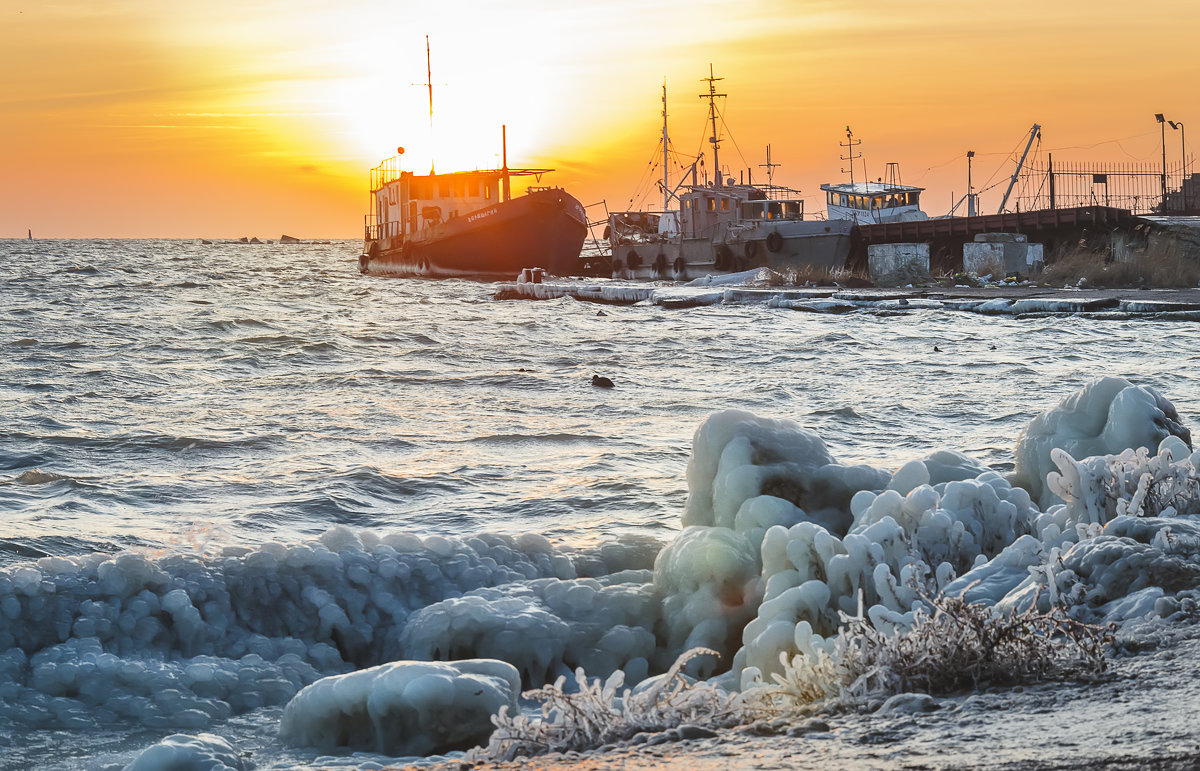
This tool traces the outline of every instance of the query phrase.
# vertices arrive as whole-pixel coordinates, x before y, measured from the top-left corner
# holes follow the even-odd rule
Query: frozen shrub
[[[773,674],[774,683],[761,688],[761,697],[776,710],[793,711],[818,701],[851,706],[905,692],[947,693],[984,684],[1010,685],[1041,680],[1092,676],[1106,671],[1106,648],[1112,644],[1111,629],[1082,623],[1071,618],[1062,605],[1043,613],[1034,607],[1020,613],[1000,613],[982,603],[971,603],[957,597],[926,598],[933,611],[918,610],[911,628],[890,636],[879,631],[866,618],[843,616],[843,625],[831,654],[797,655],[789,661],[783,653],[784,674]]]
[[[541,718],[510,714],[505,706],[492,719],[495,729],[486,748],[474,751],[472,760],[504,760],[553,752],[578,751],[628,739],[638,733],[664,731],[689,722],[717,728],[740,724],[753,718],[753,710],[742,697],[708,683],[692,681],[681,672],[689,660],[698,655],[715,655],[714,651],[697,647],[680,655],[668,672],[637,692],[623,689],[624,673],[619,669],[602,683],[599,679],[589,680],[582,668],[576,670],[577,693],[564,692],[565,677],[559,677],[555,683],[523,693],[523,698],[542,701]]]
[[[1050,457],[1059,470],[1047,475],[1047,486],[1065,501],[1075,521],[1103,524],[1119,515],[1161,517],[1200,513],[1200,473],[1195,466],[1197,458],[1181,440],[1165,440],[1157,455],[1151,456],[1145,448],[1136,450],[1128,449],[1116,455],[1101,455],[1078,460],[1060,449],[1053,450]]]

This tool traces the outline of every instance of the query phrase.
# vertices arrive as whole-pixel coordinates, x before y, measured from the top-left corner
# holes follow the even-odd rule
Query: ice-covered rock
[[[528,687],[535,687],[580,667],[604,676],[623,668],[631,684],[645,677],[657,651],[654,631],[661,613],[658,598],[650,581],[650,572],[630,570],[595,579],[541,579],[478,590],[429,605],[410,617],[399,639],[395,655],[424,660],[451,660],[463,658],[493,658],[516,665]]]
[[[1136,386],[1121,378],[1105,377],[1091,382],[1050,410],[1035,417],[1018,439],[1012,481],[1028,491],[1043,510],[1061,499],[1044,483],[1048,473],[1056,469],[1050,453],[1059,448],[1076,459],[1118,453],[1128,449],[1146,448],[1155,449],[1168,436],[1177,436],[1190,447],[1190,432],[1183,427],[1174,406],[1150,386]]]
[[[819,436],[788,420],[765,419],[741,410],[728,410],[713,414],[697,429],[687,471],[689,495],[683,520],[684,527],[695,525],[736,528],[739,510],[760,495],[771,496],[791,504],[795,508],[773,511],[771,516],[781,519],[773,524],[789,525],[801,521],[814,521],[839,534],[845,533],[850,524],[849,502],[855,492],[865,489],[881,489],[890,478],[886,472],[868,467],[838,465]]]
[[[401,661],[320,680],[305,688],[288,703],[280,725],[279,738],[287,745],[311,747],[327,752],[349,749],[367,751],[396,756],[420,756],[464,749],[486,742],[492,730],[491,716],[505,706],[515,710],[521,678],[514,667],[502,661],[478,659],[444,663]]]
[[[736,648],[744,625],[753,615],[760,599],[760,570],[757,550],[745,536],[729,528],[692,526],[687,528],[660,553],[654,570],[654,585],[662,600],[662,620],[667,635],[667,657],[671,659],[689,649],[700,647],[715,650],[723,656],[719,669],[727,669],[730,655]],[[710,656],[696,659],[701,675],[708,675],[717,664]]]
[[[246,771],[254,766],[248,766],[241,754],[223,737],[203,733],[196,735],[173,734],[145,750],[132,762],[124,767],[124,771]]]

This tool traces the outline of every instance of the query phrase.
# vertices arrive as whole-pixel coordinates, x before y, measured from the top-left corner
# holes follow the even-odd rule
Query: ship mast
[[[664,197],[663,209],[664,213],[670,209],[670,205],[671,193],[669,185],[669,163],[667,113],[667,91],[666,80],[664,77],[662,100],[663,107],[662,111],[663,123],[662,136],[663,158],[663,181],[662,181]]]
[[[433,113],[432,90],[431,64],[429,35],[426,35],[427,71],[427,80],[425,84],[428,90],[429,121],[430,127],[430,147],[433,148]],[[435,162],[431,157],[431,175],[435,174]]]
[[[715,82],[725,79],[714,77],[712,65],[710,62],[710,77],[701,80],[709,84],[708,93],[699,95],[703,99],[709,99],[709,115],[712,126],[712,134],[709,139],[713,152],[713,162],[717,188],[723,187],[723,181],[720,169],[718,152],[719,146],[715,101],[716,97],[725,97],[727,94],[720,94],[715,92]]]

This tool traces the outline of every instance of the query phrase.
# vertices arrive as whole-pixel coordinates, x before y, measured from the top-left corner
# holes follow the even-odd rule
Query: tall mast
[[[511,199],[511,191],[509,170],[507,164],[506,124],[502,124],[502,200],[506,202]]]
[[[433,115],[431,65],[429,36],[426,35],[427,63],[427,77],[426,86],[428,90],[429,119],[430,127],[430,145],[432,150],[433,142]],[[431,175],[435,173],[435,162],[431,157]]]
[[[431,63],[429,35],[426,35],[427,61],[427,80],[426,84],[428,91],[428,96],[429,114],[431,133],[433,128],[433,115],[432,92]]]
[[[668,144],[667,107],[667,93],[666,80],[664,77],[662,100],[663,107],[662,111],[663,123],[662,136],[663,158],[663,191],[664,195],[663,212],[669,210],[671,195],[669,185],[668,167],[669,159]]]
[[[771,146],[769,143],[766,147],[766,163],[758,166],[767,169],[768,185],[773,185],[773,169],[780,166],[781,164],[771,162]]]
[[[856,155],[854,151],[857,146],[861,145],[861,140],[854,139],[851,129],[847,125],[846,130],[847,141],[844,143],[839,143],[839,146],[847,148],[847,156],[840,156],[840,160],[849,162],[850,183],[852,187],[854,183],[854,161],[862,157],[861,152]],[[848,170],[842,169],[843,174]]]
[[[709,115],[712,127],[712,134],[709,139],[713,152],[713,163],[716,182],[716,187],[723,187],[723,181],[719,163],[719,143],[717,125],[717,115],[714,101],[718,97],[725,97],[727,94],[720,94],[715,92],[715,83],[725,78],[714,78],[712,65],[710,62],[710,77],[701,80],[709,83],[708,93],[699,95],[703,99],[709,99]]]

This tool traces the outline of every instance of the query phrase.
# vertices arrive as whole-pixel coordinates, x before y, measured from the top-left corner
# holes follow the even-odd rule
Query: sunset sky
[[[718,77],[728,134],[720,160],[734,171],[764,163],[767,143],[779,167],[774,180],[803,189],[810,212],[824,210],[818,184],[845,179],[838,143],[852,126],[872,178],[896,160],[905,183],[925,186],[925,211],[942,215],[966,188],[966,151],[976,151],[972,175],[978,189],[1006,177],[1032,123],[1043,125],[1041,151],[1062,160],[1161,163],[1162,139],[1154,112],[1185,125],[1200,143],[1200,57],[1195,53],[1200,7],[1194,0],[1011,0],[986,4],[972,0],[544,0],[429,2],[366,0],[0,0],[0,238],[36,237],[333,238],[361,236],[369,169],[404,145],[404,167],[426,173],[432,157],[440,171],[499,165],[501,125],[507,124],[509,165],[556,167],[546,182],[564,186],[586,205],[605,201],[611,210],[662,202],[647,181],[661,129],[661,88],[665,78],[674,150],[692,156],[702,148],[706,105],[699,97],[710,62]],[[425,83],[425,35],[432,43],[434,125],[431,137]],[[1166,129],[1167,163],[1179,163],[1182,136]],[[1002,185],[984,194],[984,208],[996,209]]]

